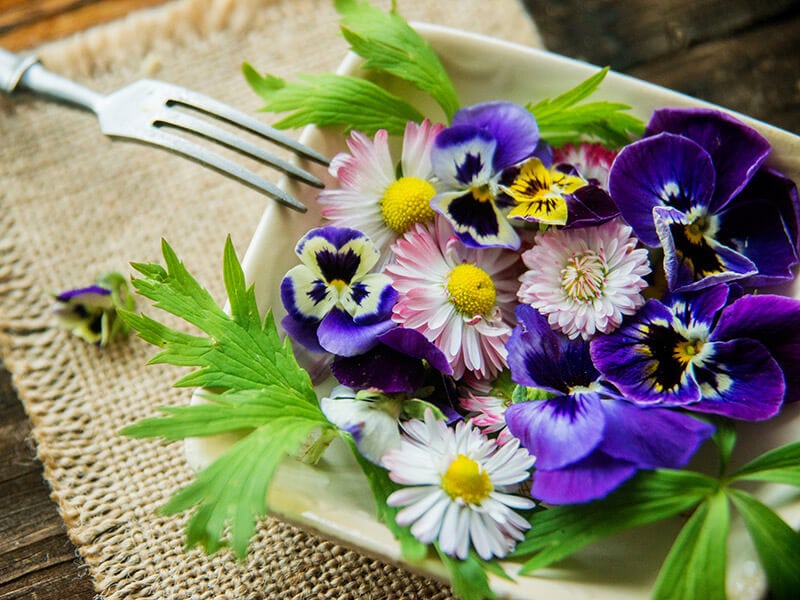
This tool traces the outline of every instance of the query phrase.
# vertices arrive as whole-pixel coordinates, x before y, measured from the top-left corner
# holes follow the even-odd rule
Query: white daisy
[[[352,132],[347,143],[351,154],[339,153],[331,161],[329,172],[339,180],[341,188],[321,191],[318,199],[322,207],[322,215],[336,225],[358,229],[363,232],[385,253],[396,238],[409,230],[414,223],[431,221],[435,214],[429,203],[435,194],[430,154],[432,142],[444,126],[425,121],[420,124],[409,122],[405,130],[399,167],[399,174],[390,152],[388,134],[385,130],[378,131],[373,139],[357,131]]]
[[[523,253],[522,258],[528,269],[520,278],[522,284],[518,292],[519,301],[534,307],[545,316],[553,329],[561,331],[572,339],[580,336],[587,340],[596,333],[608,333],[619,327],[624,316],[633,314],[645,302],[641,293],[648,285],[643,278],[651,272],[646,248],[636,248],[637,240],[632,235],[632,229],[617,219],[597,226],[572,229],[550,229],[537,235],[532,248]]]
[[[493,377],[506,366],[504,345],[511,333],[519,267],[517,252],[497,248],[470,248],[460,242],[445,219],[438,217],[432,224],[415,226],[392,246],[394,260],[384,270],[393,278],[393,286],[399,293],[399,298],[393,309],[393,320],[405,327],[419,331],[442,351],[453,369],[454,378],[460,379],[467,371],[484,380]]]
[[[408,487],[393,492],[386,501],[390,506],[403,507],[396,516],[398,524],[411,527],[411,534],[420,541],[427,544],[437,541],[443,553],[465,559],[471,546],[483,560],[504,556],[513,549],[531,525],[513,509],[525,510],[533,508],[535,503],[530,499],[508,493],[512,487],[528,479],[535,459],[515,440],[502,446],[484,436],[469,423],[459,422],[453,430],[443,422],[435,420],[431,411],[426,411],[424,421],[410,420],[403,425],[404,435],[399,449],[387,451],[382,462],[389,470],[391,480]]]

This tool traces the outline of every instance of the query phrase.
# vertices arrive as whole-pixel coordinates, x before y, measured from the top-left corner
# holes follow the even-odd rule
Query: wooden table
[[[699,97],[800,133],[800,0],[523,0],[538,24],[548,49],[615,69]],[[29,438],[30,426],[5,369],[0,364],[0,600],[38,598],[43,599],[94,598],[94,590],[85,568],[68,538]],[[132,10],[161,3],[165,0],[0,0],[0,46],[19,51],[120,16]]]

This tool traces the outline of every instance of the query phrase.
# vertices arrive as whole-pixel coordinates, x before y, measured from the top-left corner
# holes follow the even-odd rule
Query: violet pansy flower
[[[501,211],[498,201],[501,195],[499,180],[504,170],[534,155],[539,144],[539,132],[535,118],[528,110],[516,104],[498,101],[479,104],[459,110],[454,115],[452,125],[438,134],[431,151],[431,162],[441,188],[431,201],[431,206],[448,220],[462,243],[471,247],[501,247],[515,249],[520,245],[520,238]]]
[[[665,254],[664,265],[669,287],[674,291],[698,290],[722,282],[737,280],[750,287],[780,283],[792,279],[792,267],[798,263],[798,197],[795,185],[779,173],[762,166],[771,146],[760,134],[731,116],[709,109],[662,109],[654,112],[644,138],[624,148],[614,161],[609,176],[609,190],[621,213],[641,240],[650,246],[662,246]]]
[[[386,393],[415,392],[423,386],[428,370],[432,368],[445,375],[452,375],[453,371],[444,354],[422,334],[415,330],[401,327],[396,327],[376,337],[378,344],[373,348],[362,355],[336,358],[331,365],[331,371],[340,383],[356,390],[372,388]]]
[[[397,299],[397,292],[392,288],[390,276],[380,273],[369,273],[380,257],[380,253],[363,233],[353,229],[333,227],[311,229],[298,243],[295,250],[302,264],[292,268],[281,281],[281,299],[288,313],[281,323],[289,334],[308,349],[328,352],[341,356],[354,356],[365,352],[377,344],[377,336],[395,326],[390,320],[391,310]]]
[[[800,302],[791,298],[772,295],[748,295],[737,298],[739,292],[726,284],[694,293],[673,296],[661,301],[649,300],[640,311],[615,332],[592,340],[591,355],[599,371],[628,397],[639,404],[661,406],[681,406],[686,409],[750,421],[765,420],[778,413],[788,389],[784,373],[789,374],[791,387],[796,393],[798,380],[796,373],[800,370],[800,345],[797,340],[800,323]]]
[[[602,383],[590,357],[588,343],[580,338],[571,340],[552,330],[543,316],[530,306],[520,305],[516,312],[519,322],[507,344],[509,364],[513,380],[520,385],[542,389],[554,395],[551,399],[517,402],[506,409],[505,418],[509,430],[537,460],[531,492],[532,496],[548,503],[581,503],[604,497],[641,469],[678,468],[684,466],[702,443],[713,434],[712,426],[679,411],[663,408],[643,408],[628,401],[614,389]]]

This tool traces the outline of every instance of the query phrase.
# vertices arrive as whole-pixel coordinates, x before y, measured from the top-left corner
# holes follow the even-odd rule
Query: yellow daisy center
[[[494,305],[496,300],[496,291],[493,281],[487,272],[473,264],[465,263],[457,266],[450,272],[447,283],[447,290],[450,301],[459,313],[470,317],[479,314],[483,315],[488,313]]]
[[[561,271],[561,285],[564,292],[574,300],[580,302],[588,302],[602,296],[606,281],[607,271],[606,264],[602,257],[592,251],[585,252],[576,254],[570,257]]]
[[[414,223],[422,223],[432,220],[435,214],[430,205],[430,200],[435,194],[435,189],[431,183],[422,179],[414,177],[402,177],[390,185],[386,190],[380,202],[381,211],[385,224],[398,234],[402,234],[409,230]]]
[[[441,488],[454,500],[460,500],[469,504],[479,504],[487,498],[494,489],[488,474],[477,462],[463,455],[459,454],[450,464],[441,481]]]

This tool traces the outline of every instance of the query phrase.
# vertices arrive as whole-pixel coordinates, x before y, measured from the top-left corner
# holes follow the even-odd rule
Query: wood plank
[[[21,5],[14,8],[17,20],[6,27],[0,27],[0,46],[12,51],[28,49],[46,42],[57,40],[95,25],[102,24],[121,17],[135,10],[163,4],[166,0],[126,0],[102,1],[98,0],[80,1],[53,0],[35,3],[28,9],[28,3],[14,3]],[[53,12],[37,12],[36,4],[40,10],[46,11],[52,8]]]

